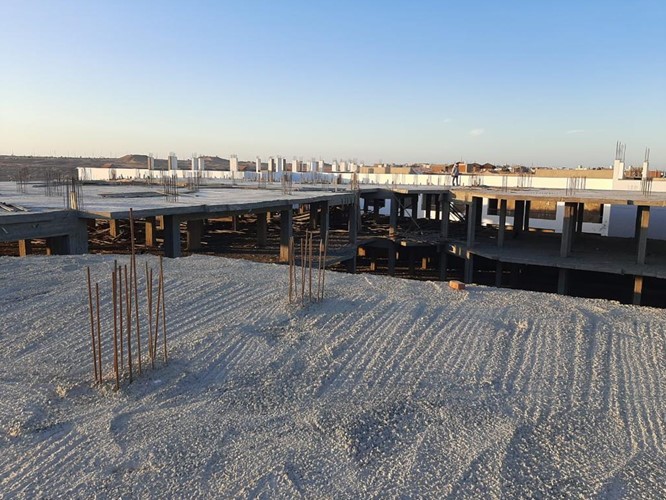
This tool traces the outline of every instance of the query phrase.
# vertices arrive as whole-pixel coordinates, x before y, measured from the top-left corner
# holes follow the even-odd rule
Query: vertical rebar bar
[[[97,356],[95,336],[94,310],[93,306],[92,293],[91,278],[90,273],[90,269],[91,268],[87,267],[87,283],[88,289],[89,307],[91,328],[92,350],[93,359],[94,375],[95,381],[99,382],[97,363]]]

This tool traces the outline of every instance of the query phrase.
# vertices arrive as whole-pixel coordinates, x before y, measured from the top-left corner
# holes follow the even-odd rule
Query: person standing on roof
[[[456,162],[453,166],[452,171],[452,185],[455,186],[459,186],[459,167],[457,163]]]

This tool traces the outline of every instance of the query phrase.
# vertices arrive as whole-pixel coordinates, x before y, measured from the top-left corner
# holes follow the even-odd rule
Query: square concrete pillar
[[[450,194],[451,193],[448,192],[440,194],[441,213],[440,226],[440,239],[447,239],[449,231],[450,207]]]
[[[200,219],[198,220],[187,220],[187,229],[186,233],[187,237],[187,250],[192,251],[200,250],[202,246],[202,239],[204,232],[204,221]]]
[[[163,216],[164,236],[164,256],[170,258],[176,258],[182,256],[180,238],[180,219],[175,216]]]
[[[507,199],[500,199],[499,216],[499,221],[498,230],[497,245],[499,248],[503,248],[505,238],[506,230],[507,204]]]
[[[375,198],[374,200],[373,198],[373,210],[375,224],[379,222],[380,214],[380,200]]]
[[[560,255],[562,257],[568,257],[571,252],[575,228],[574,211],[575,203],[570,203],[565,203],[563,227],[562,231]]]
[[[293,235],[293,216],[291,208],[280,211],[280,245],[279,262],[286,263],[289,261],[289,245],[290,239]]]
[[[645,264],[647,247],[647,241],[650,213],[650,206],[638,206],[637,224],[636,231],[638,235],[637,262],[639,264]]]
[[[568,294],[569,290],[569,284],[570,270],[568,269],[560,268],[558,272],[558,289],[557,293],[563,295]]]
[[[643,276],[635,276],[634,281],[633,299],[632,302],[635,305],[641,305],[643,286]]]
[[[469,284],[473,282],[474,278],[474,255],[469,252],[466,253],[464,272],[464,282]]]
[[[388,273],[391,277],[395,274],[396,258],[396,250],[394,241],[388,241]],[[396,210],[397,212],[397,207]]]
[[[266,213],[257,213],[257,246],[264,248],[267,244],[268,220],[270,214]]]
[[[389,237],[395,236],[397,229],[398,212],[399,202],[399,198],[395,192],[390,200],[390,208],[389,231]]]
[[[320,236],[323,240],[328,237],[329,225],[329,201],[321,201],[320,204],[320,218],[319,216],[320,224]]]

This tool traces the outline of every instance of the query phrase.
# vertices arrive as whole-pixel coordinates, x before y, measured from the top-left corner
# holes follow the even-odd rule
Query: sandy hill
[[[7,497],[386,498],[664,498],[666,491],[666,319],[662,311],[594,300],[474,286],[458,293],[439,282],[418,282],[380,276],[327,273],[325,301],[302,306],[286,304],[287,267],[200,256],[165,261],[170,363],[151,368],[144,351],[144,374],[116,394],[109,383],[100,389],[91,385],[90,335],[84,268],[90,265],[93,280],[102,282],[104,373],[111,379],[110,274],[116,259],[126,265],[127,256],[0,258],[0,492]],[[155,256],[139,256],[138,267],[158,265]]]

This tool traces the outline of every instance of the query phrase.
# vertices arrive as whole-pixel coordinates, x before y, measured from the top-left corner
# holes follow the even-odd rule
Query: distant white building
[[[178,162],[177,157],[175,153],[171,152],[172,153],[169,153],[168,159],[167,170],[171,172],[176,172],[178,169]]]

